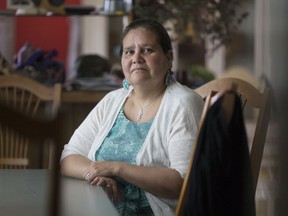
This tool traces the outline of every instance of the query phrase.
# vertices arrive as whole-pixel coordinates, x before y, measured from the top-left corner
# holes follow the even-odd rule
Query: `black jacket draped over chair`
[[[222,102],[223,96],[218,99],[209,109],[205,118],[200,132],[199,133],[198,141],[191,170],[188,184],[190,188],[188,194],[189,204],[184,205],[183,215],[212,216],[220,215],[223,216],[255,216],[255,206],[253,188],[253,183],[249,155],[249,150],[245,127],[241,109],[241,100],[235,93],[234,109],[229,122],[226,121],[223,109]]]

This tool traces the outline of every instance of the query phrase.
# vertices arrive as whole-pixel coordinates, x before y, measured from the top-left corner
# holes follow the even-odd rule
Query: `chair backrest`
[[[245,131],[241,107],[237,93],[237,84],[233,83],[224,85],[220,91],[211,91],[205,95],[205,103],[204,108],[199,125],[199,129],[196,138],[190,161],[188,165],[187,171],[180,194],[176,211],[176,216],[189,215],[227,215],[235,210],[238,215],[246,215],[242,213],[247,213],[252,216],[255,211],[254,200],[253,184],[246,133],[238,134]],[[212,105],[217,102],[217,105],[211,109]],[[239,164],[239,158],[243,160]],[[210,134],[209,138],[207,133]]]
[[[5,75],[0,77],[0,102],[4,103],[9,106],[14,108],[19,111],[31,116],[43,116],[52,117],[56,115],[59,109],[61,100],[61,84],[56,84],[52,87],[48,87],[41,84],[36,81],[26,77],[17,75]],[[45,148],[37,150],[29,148],[29,142],[14,136],[14,134],[8,131],[0,130],[0,168],[18,168],[16,169],[25,168],[44,168],[49,166],[49,149]]]
[[[271,109],[270,94],[270,89],[266,87],[262,93],[256,88],[249,83],[243,80],[236,78],[230,78],[224,78],[216,79],[205,84],[194,90],[204,99],[209,95],[211,91],[218,92],[234,84],[237,86],[237,92],[240,97],[242,101],[242,110],[244,111],[247,105],[248,105],[257,110],[258,110],[258,114],[256,120],[255,132],[254,133],[253,140],[250,147],[251,148],[250,153],[251,166],[254,186],[254,193],[255,195],[261,165],[266,137],[270,116]]]
[[[60,166],[59,162],[61,154],[62,148],[61,141],[62,143],[62,135],[61,131],[62,125],[62,118],[60,115],[56,115],[52,118],[48,119],[41,119],[25,115],[22,113],[2,103],[0,103],[0,130],[5,131],[9,131],[15,135],[15,137],[20,137],[27,141],[36,148],[42,145],[50,145],[53,155],[51,168],[49,171],[50,176],[49,185],[49,198],[46,200],[49,202],[47,211],[49,216],[59,216],[60,194],[59,190],[60,172]]]

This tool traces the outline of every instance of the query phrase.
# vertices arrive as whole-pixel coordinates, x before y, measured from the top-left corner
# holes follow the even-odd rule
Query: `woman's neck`
[[[132,91],[132,94],[130,100],[132,103],[132,115],[130,112],[130,118],[135,119],[139,122],[144,122],[149,120],[156,115],[158,109],[161,103],[166,87],[166,85],[164,85],[157,88],[155,88],[151,90],[147,91],[141,91],[137,88]]]
[[[148,87],[144,89],[145,88],[139,88],[135,87],[132,93],[133,95],[139,103],[143,104],[148,102],[152,100],[156,100],[161,94],[162,96],[166,88],[166,85],[163,85],[156,88],[149,88],[149,85]]]

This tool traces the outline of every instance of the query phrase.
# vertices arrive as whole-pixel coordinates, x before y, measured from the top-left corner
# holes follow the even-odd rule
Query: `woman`
[[[196,133],[203,106],[202,98],[193,91],[187,87],[183,86],[173,79],[171,71],[173,56],[171,41],[164,27],[154,20],[136,20],[128,25],[123,33],[121,51],[121,63],[125,78],[123,82],[123,88],[110,92],[101,100],[75,132],[69,142],[64,148],[61,161],[62,173],[68,176],[83,178],[94,185],[105,187],[109,196],[115,204],[121,215],[173,215],[176,208],[177,200],[180,192]]]

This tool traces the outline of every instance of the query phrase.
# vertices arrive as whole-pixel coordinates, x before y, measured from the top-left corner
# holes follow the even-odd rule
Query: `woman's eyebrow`
[[[141,47],[151,47],[151,48],[156,46],[151,43],[149,45],[148,43],[144,43],[139,46]],[[130,45],[132,46],[123,47],[123,50],[131,50],[135,48],[135,46],[134,45]]]
[[[132,50],[133,48],[133,46],[127,46],[129,47],[124,47],[123,50]]]

